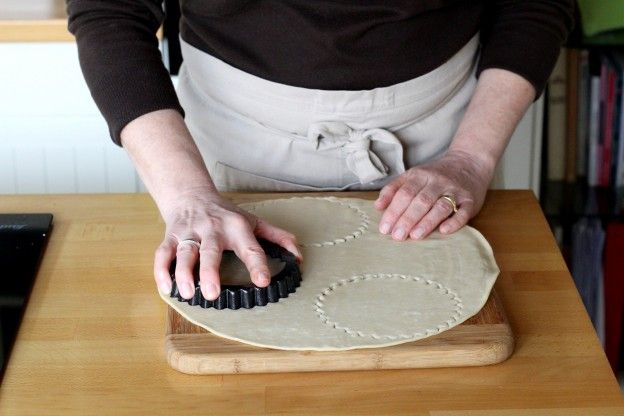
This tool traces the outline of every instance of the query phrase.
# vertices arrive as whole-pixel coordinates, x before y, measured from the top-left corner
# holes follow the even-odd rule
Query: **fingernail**
[[[419,227],[417,227],[411,234],[412,238],[417,239],[423,238],[422,237],[424,233],[424,229]]]
[[[260,273],[257,278],[260,284],[268,284],[269,282],[269,277],[268,275],[264,273]]]
[[[182,293],[184,298],[189,299],[193,297],[194,296],[195,288],[193,284],[189,282],[186,282],[183,286],[183,293]]]
[[[445,234],[449,231],[449,227],[447,226],[441,226],[439,229],[440,233]]]
[[[397,229],[393,231],[393,238],[399,240],[403,240],[405,233],[404,229],[400,228]]]
[[[298,248],[294,247],[294,254],[295,256],[299,261],[302,257],[302,255],[299,249],[298,251]]]
[[[387,234],[390,232],[391,224],[387,222],[385,222],[381,224],[379,229],[382,234]]]
[[[171,283],[168,278],[167,281],[162,281],[158,283],[158,287],[161,292],[164,293],[171,293],[172,287],[172,283]]]
[[[216,286],[212,283],[208,282],[202,284],[203,286],[203,291],[207,296],[210,299],[216,299],[219,295],[219,293]]]

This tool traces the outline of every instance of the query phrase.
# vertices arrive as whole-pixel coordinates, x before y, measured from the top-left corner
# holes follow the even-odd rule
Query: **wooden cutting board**
[[[514,345],[513,335],[498,296],[493,291],[485,305],[479,313],[455,328],[425,339],[389,347],[332,352],[300,351],[289,351],[257,347],[219,337],[189,322],[169,306],[167,310],[165,351],[168,362],[176,370],[190,374],[217,374],[360,370],[474,366],[494,364],[505,360],[511,355]]]

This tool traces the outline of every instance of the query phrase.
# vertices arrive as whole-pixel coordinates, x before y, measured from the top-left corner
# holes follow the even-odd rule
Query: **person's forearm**
[[[449,148],[449,152],[461,153],[469,156],[478,162],[484,173],[491,176],[511,137],[517,125],[535,97],[535,89],[526,79],[512,72],[501,69],[487,69],[481,73],[472,99]]]
[[[290,251],[300,260],[301,256],[294,235],[257,218],[221,196],[212,182],[202,157],[189,132],[181,115],[176,110],[159,110],[144,115],[128,123],[121,132],[121,143],[128,152],[144,182],[158,206],[166,225],[165,236],[155,253],[154,262],[154,276],[161,293],[169,294],[172,287],[171,265],[175,258],[174,278],[181,296],[188,300],[196,294],[196,279],[195,266],[199,264],[199,278],[201,291],[205,299],[215,300],[220,294],[220,264],[223,250],[232,250],[242,260],[250,274],[251,281],[259,287],[266,287],[270,282],[270,274],[263,249],[256,239],[256,235],[280,245]]]
[[[449,234],[458,230],[477,214],[481,208],[496,166],[516,126],[535,96],[535,89],[527,80],[509,71],[497,69],[489,69],[482,72],[475,91],[451,144],[445,155],[441,158],[412,167],[384,187],[375,203],[376,208],[384,211],[379,224],[379,231],[384,234],[391,234],[393,239],[401,241],[407,238],[422,239],[438,228],[441,233]]]
[[[116,144],[120,144],[120,132],[130,122],[143,114],[162,109],[173,109],[182,112],[170,75],[165,66],[158,47],[159,42],[156,34],[164,19],[163,0],[67,0],[68,29],[76,38],[81,68],[92,96],[107,123],[113,140]]]
[[[159,110],[144,115],[127,124],[121,132],[121,141],[123,146],[127,151],[144,183],[162,212],[175,203],[176,199],[186,193],[199,191],[216,192],[216,189],[209,175],[201,155],[188,130],[181,115],[176,110]]]

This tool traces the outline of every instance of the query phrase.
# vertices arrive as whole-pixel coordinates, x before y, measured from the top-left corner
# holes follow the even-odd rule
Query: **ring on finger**
[[[439,198],[444,199],[450,204],[452,208],[453,214],[458,212],[457,203],[455,197],[451,195],[447,194],[445,195],[443,195]]]
[[[201,246],[200,242],[197,241],[193,239],[183,239],[178,242],[178,247],[182,246],[184,244],[190,244],[196,247],[197,247],[198,250]]]

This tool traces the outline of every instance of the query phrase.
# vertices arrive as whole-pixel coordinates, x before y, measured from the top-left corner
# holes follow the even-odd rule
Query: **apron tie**
[[[343,150],[348,169],[357,176],[361,184],[364,184],[387,177],[390,172],[390,168],[384,164],[379,156],[371,150],[371,144],[376,141],[390,145],[394,154],[394,173],[399,174],[404,172],[403,155],[403,148],[396,136],[387,130],[379,128],[357,130],[353,129],[343,122],[333,121],[335,122],[321,122],[311,124],[308,129],[308,139],[316,145],[316,150],[327,150],[339,148]]]

